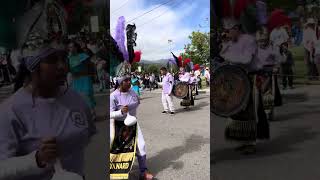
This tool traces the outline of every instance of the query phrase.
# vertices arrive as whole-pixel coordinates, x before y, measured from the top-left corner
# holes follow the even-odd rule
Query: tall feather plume
[[[119,46],[119,48],[122,53],[125,60],[127,61],[129,60],[129,56],[125,45],[125,36],[126,38],[125,34],[126,30],[125,29],[125,18],[122,16],[118,18],[117,27],[116,25],[115,41],[116,41],[118,46]]]

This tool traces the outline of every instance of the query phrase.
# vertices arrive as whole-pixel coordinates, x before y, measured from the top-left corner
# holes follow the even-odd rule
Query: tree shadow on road
[[[270,140],[263,143],[257,143],[257,153],[253,155],[242,155],[234,150],[235,149],[227,148],[211,151],[211,164],[216,164],[220,162],[227,161],[233,161],[251,159],[255,159],[262,158],[270,156],[278,155],[295,151],[300,151],[304,150],[294,146],[301,143],[305,141],[314,139],[320,133],[311,131],[311,127],[298,127],[296,128],[290,129],[282,133],[282,135],[276,137]],[[215,146],[210,146],[213,147]]]
[[[190,137],[186,139],[184,144],[180,146],[177,146],[172,148],[164,149],[158,153],[158,154],[153,157],[149,158],[147,163],[148,165],[149,170],[155,175],[166,169],[171,167],[172,168],[178,170],[183,168],[184,164],[182,161],[178,161],[180,157],[181,157],[185,154],[191,153],[196,151],[200,151],[202,146],[210,143],[210,139],[197,135],[191,135]],[[134,177],[138,177],[139,172],[135,171],[133,171],[131,175],[132,180],[134,180]],[[134,169],[137,169],[136,165]]]

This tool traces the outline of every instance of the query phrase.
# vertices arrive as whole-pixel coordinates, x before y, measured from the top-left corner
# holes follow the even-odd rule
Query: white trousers
[[[170,112],[175,112],[173,101],[173,97],[168,95],[169,94],[166,94],[162,92],[162,102],[164,110],[165,111],[169,111],[170,109]]]
[[[145,141],[140,127],[138,123],[137,126],[138,136],[136,153],[138,156],[142,156],[146,155]],[[114,121],[115,121],[114,119],[110,119],[110,149],[112,144],[112,143],[114,139],[115,134],[115,130],[114,125],[115,127]]]

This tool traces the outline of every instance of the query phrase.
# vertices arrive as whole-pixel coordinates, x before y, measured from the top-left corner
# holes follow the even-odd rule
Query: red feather
[[[271,31],[275,28],[282,26],[287,25],[291,26],[291,22],[290,18],[286,15],[284,11],[280,9],[275,9],[277,10],[274,10],[271,14],[268,19],[268,27],[269,31]]]
[[[141,51],[135,51],[134,53],[134,57],[133,62],[140,62],[141,58],[141,53],[142,55]]]
[[[192,61],[190,60],[192,59],[186,58],[183,63],[183,66],[185,66]]]
[[[182,56],[179,56],[178,59],[179,63],[179,67],[182,67]]]
[[[200,65],[199,64],[195,64],[194,67],[194,69],[195,71],[200,69]]]

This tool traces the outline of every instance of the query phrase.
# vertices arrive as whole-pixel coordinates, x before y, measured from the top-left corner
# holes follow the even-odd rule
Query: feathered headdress
[[[291,21],[289,17],[286,15],[284,11],[280,9],[275,9],[277,10],[274,10],[271,14],[268,19],[268,28],[270,32],[275,28],[280,27],[286,25],[291,25]]]
[[[184,67],[186,72],[190,72],[193,68],[193,63],[192,63],[190,58],[185,58],[187,59],[184,59],[183,63],[183,67]]]
[[[182,57],[181,56],[177,57],[174,53],[171,52],[175,61],[175,64],[179,67],[177,68],[182,67]]]
[[[135,51],[134,53],[134,57],[133,62],[140,62],[142,53],[141,51]]]
[[[125,34],[126,30],[125,25],[125,18],[122,16],[118,18],[118,20],[116,28],[115,38],[114,38],[119,48],[123,55],[125,60],[127,61],[129,60],[129,56],[125,45],[125,38],[126,38]]]
[[[236,25],[240,25],[241,24],[244,31],[248,33],[252,33],[256,31],[257,20],[256,19],[256,0],[223,0],[222,5],[223,26],[227,29],[230,29]]]
[[[195,64],[193,68],[194,71],[195,69],[195,71],[200,69],[200,65],[199,64]]]
[[[18,49],[19,53],[18,57],[24,59],[20,62],[24,63],[27,69],[32,72],[42,59],[47,56],[58,51],[57,44],[52,43],[58,33],[62,36],[67,34],[65,19],[65,11],[61,4],[56,0],[42,0],[32,3],[17,3],[15,0],[9,3],[5,3],[4,8],[9,8],[5,5],[10,5],[11,9],[15,9],[16,13],[10,13],[0,17],[0,46],[6,49]],[[7,9],[0,12],[9,12]]]
[[[125,61],[123,55],[118,46],[115,40],[108,34],[107,39],[108,37],[108,42],[110,42],[110,54],[110,76],[114,77],[119,76],[126,73],[125,66]]]

